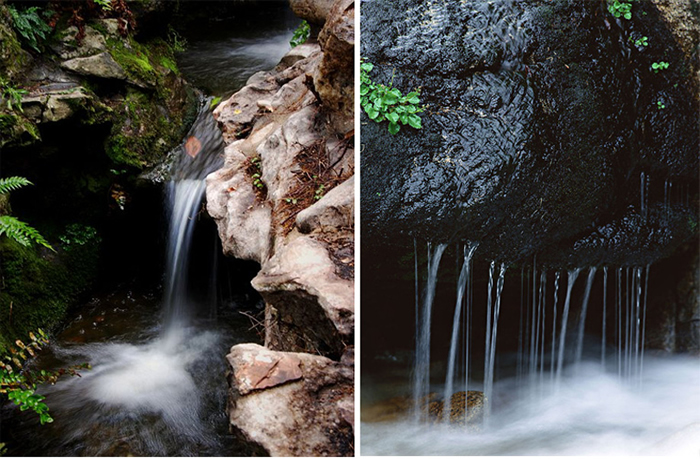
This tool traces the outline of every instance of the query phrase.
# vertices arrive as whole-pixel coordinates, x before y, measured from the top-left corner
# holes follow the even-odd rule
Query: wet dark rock
[[[650,71],[651,62],[662,60],[661,54],[683,57],[654,8],[646,3],[632,25],[615,22],[604,7],[596,2],[437,2],[420,4],[396,1],[362,3],[362,56],[376,65],[370,76],[377,83],[391,84],[405,93],[420,87],[425,109],[421,131],[404,126],[396,137],[362,113],[362,224],[365,244],[373,247],[402,246],[411,251],[413,238],[436,241],[480,240],[477,256],[489,259],[522,260],[536,255],[556,266],[591,266],[599,263],[646,262],[666,257],[692,234],[682,220],[698,221],[696,210],[681,206],[673,212],[677,219],[641,218],[643,207],[664,207],[664,180],[689,183],[687,203],[697,199],[697,176],[700,132],[687,114],[693,113],[691,91],[681,67],[657,75]],[[627,39],[632,32],[648,36],[651,41],[671,44],[658,50],[636,50]],[[644,205],[640,205],[640,173],[650,182]],[[668,102],[664,110],[656,106],[660,98]],[[640,250],[628,250],[638,243]]]

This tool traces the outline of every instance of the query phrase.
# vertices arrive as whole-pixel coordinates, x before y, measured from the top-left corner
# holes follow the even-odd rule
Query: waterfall
[[[561,329],[558,356],[556,375],[556,385],[559,386],[563,369],[563,365],[567,324],[572,290],[575,281],[580,271],[580,267],[568,272],[568,277],[567,290],[564,307],[561,324]]]
[[[555,274],[555,282],[554,289],[553,308],[552,331],[551,352],[550,373],[552,382],[554,382],[555,368],[555,357],[556,339],[557,317],[558,291],[559,288],[560,272],[557,271]]]
[[[484,396],[485,420],[488,421],[492,407],[492,400],[495,362],[497,331],[497,327],[506,267],[505,263],[501,264],[496,287],[495,304],[492,311],[491,296],[491,292],[493,285],[493,279],[495,264],[493,260],[490,267],[489,296],[487,306],[486,350],[485,355],[484,388]],[[490,316],[493,312],[493,317]]]
[[[606,265],[603,269],[604,276],[603,277],[603,311],[602,315],[601,352],[601,367],[604,372],[605,369],[606,340],[606,331],[607,309],[607,294],[608,272],[608,268]]]
[[[430,382],[430,343],[432,306],[435,294],[439,264],[447,244],[438,244],[433,251],[432,245],[429,241],[428,246],[428,270],[426,284],[424,291],[421,315],[419,322],[419,329],[416,334],[416,351],[413,388],[413,397],[415,416],[419,420],[421,416],[420,405],[422,398],[428,394]]]
[[[454,375],[457,353],[457,346],[460,318],[465,292],[470,271],[470,265],[472,256],[478,245],[468,243],[463,249],[463,261],[457,285],[457,296],[453,321],[452,334],[448,359],[448,364],[444,394],[444,411],[445,419],[449,421],[451,410],[451,396],[453,392],[454,379]],[[468,369],[468,356],[465,365]],[[468,333],[465,333],[465,339],[468,339]]]
[[[575,358],[575,363],[580,364],[583,349],[583,345],[586,317],[588,304],[592,285],[596,271],[596,267],[590,267],[589,273],[583,299],[582,308],[580,317]]]
[[[171,179],[167,184],[167,200],[169,208],[169,225],[166,260],[164,303],[165,325],[164,332],[166,337],[173,339],[181,327],[186,326],[191,318],[191,302],[188,298],[188,266],[193,232],[197,221],[196,217],[202,202],[205,189],[205,176],[223,165],[223,155],[224,143],[219,129],[209,110],[209,98],[202,102],[199,113],[184,142],[175,150],[176,158],[171,171]]]

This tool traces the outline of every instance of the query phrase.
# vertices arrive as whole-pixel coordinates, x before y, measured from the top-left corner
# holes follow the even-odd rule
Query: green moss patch
[[[0,352],[4,352],[7,345],[39,328],[50,330],[58,325],[64,318],[68,308],[91,283],[96,273],[99,248],[99,239],[94,239],[89,243],[71,246],[69,250],[60,250],[56,255],[47,250],[34,247],[25,247],[11,240],[4,238],[0,241],[0,273],[3,281],[0,285]]]

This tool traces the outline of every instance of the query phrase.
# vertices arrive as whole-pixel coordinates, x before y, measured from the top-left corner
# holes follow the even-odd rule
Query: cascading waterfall
[[[445,243],[436,245],[433,250],[430,241],[427,246],[428,254],[428,269],[426,283],[424,290],[423,299],[419,323],[419,328],[416,332],[416,354],[413,387],[413,396],[415,416],[417,420],[421,418],[420,402],[429,393],[430,379],[430,341],[432,308],[437,282],[437,277],[440,261],[447,246]]]
[[[459,325],[462,308],[465,298],[465,292],[470,274],[471,260],[478,245],[469,243],[463,247],[463,261],[458,281],[457,292],[457,297],[453,322],[452,335],[448,359],[448,364],[444,395],[444,416],[449,421],[451,410],[451,396],[453,392],[455,367],[457,358],[457,347],[459,335]],[[465,368],[469,367],[468,348],[466,352]],[[465,325],[465,340],[470,339]],[[465,313],[465,317],[468,313],[469,307]],[[466,294],[469,298],[469,290]]]

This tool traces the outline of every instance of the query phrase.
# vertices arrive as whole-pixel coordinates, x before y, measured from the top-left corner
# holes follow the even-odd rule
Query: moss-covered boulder
[[[49,330],[60,324],[68,308],[91,283],[96,275],[100,242],[99,237],[87,227],[74,227],[66,229],[62,243],[54,245],[58,251],[52,252],[45,248],[25,247],[12,240],[5,238],[0,239],[0,275],[2,279],[0,286],[0,354],[16,339],[24,339],[29,332],[41,328]]]

